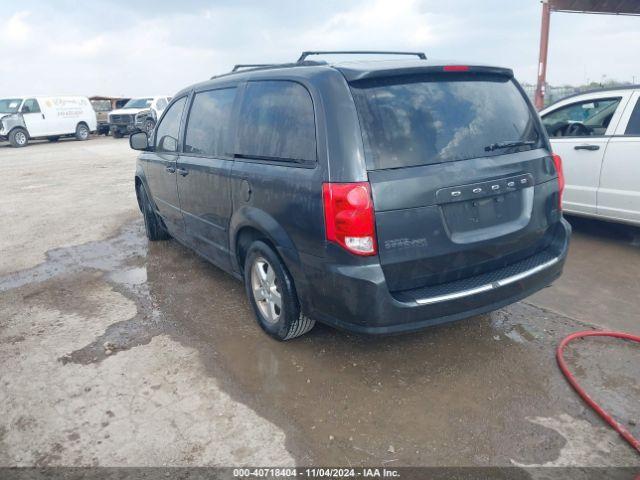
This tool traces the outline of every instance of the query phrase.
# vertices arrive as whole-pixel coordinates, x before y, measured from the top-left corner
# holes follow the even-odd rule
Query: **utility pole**
[[[549,37],[550,19],[551,10],[550,5],[550,0],[542,0],[542,15],[541,30],[540,45],[537,84],[535,94],[535,105],[538,110],[541,110],[544,106],[544,102],[546,78],[547,61]]]

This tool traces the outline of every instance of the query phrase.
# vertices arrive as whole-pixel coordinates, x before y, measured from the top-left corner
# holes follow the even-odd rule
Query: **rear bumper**
[[[387,334],[407,332],[488,312],[523,299],[548,285],[561,275],[568,249],[571,227],[563,218],[558,224],[553,241],[549,247],[535,256],[501,270],[434,288],[392,293],[388,290],[380,264],[353,266],[319,264],[311,266],[306,274],[313,291],[309,292],[311,316],[319,321],[343,329],[370,334]]]

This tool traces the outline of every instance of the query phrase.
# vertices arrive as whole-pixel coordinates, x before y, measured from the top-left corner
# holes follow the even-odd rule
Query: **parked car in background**
[[[51,141],[57,141],[60,137],[69,136],[74,136],[79,140],[87,140],[91,132],[96,131],[97,127],[96,113],[87,97],[69,96],[32,96],[0,99],[0,139],[9,141],[13,147],[25,147],[31,139],[45,138]]]
[[[141,131],[149,133],[154,130],[157,120],[165,109],[172,97],[167,96],[156,96],[152,97],[132,98],[121,108],[113,111],[109,113],[109,125],[110,131],[115,138],[120,138],[126,134]]]
[[[296,63],[238,71],[183,89],[166,109],[150,139],[144,131],[130,136],[131,147],[141,150],[135,173],[135,189],[150,241],[173,237],[243,281],[258,323],[268,334],[283,341],[310,331],[316,321],[359,332],[382,334],[405,332],[490,311],[524,298],[555,280],[562,272],[571,231],[561,212],[562,176],[561,159],[553,153],[537,113],[509,69],[428,61],[422,53],[417,60],[363,61],[330,64],[306,60],[307,53]]]
[[[107,135],[109,134],[109,121],[108,114],[115,109],[120,109],[131,99],[120,97],[92,96],[89,99],[96,113],[97,119],[97,133]]]
[[[569,213],[640,225],[640,86],[601,90],[579,94],[564,99],[542,110],[540,114],[549,135],[553,150],[563,158],[566,185],[563,200],[564,210]]]

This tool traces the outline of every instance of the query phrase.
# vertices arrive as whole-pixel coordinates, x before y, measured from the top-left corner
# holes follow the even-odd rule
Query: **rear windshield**
[[[535,119],[523,96],[512,80],[503,76],[468,74],[430,75],[371,80],[351,85],[363,133],[368,169],[385,169],[425,165],[514,152],[539,147],[540,138]],[[512,147],[512,142],[524,143]]]

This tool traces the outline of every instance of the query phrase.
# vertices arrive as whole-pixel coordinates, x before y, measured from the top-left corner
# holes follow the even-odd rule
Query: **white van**
[[[87,140],[91,132],[97,130],[97,121],[95,112],[87,97],[65,96],[50,97],[44,96],[34,96],[19,98],[8,98],[0,99],[0,139],[7,140],[15,147],[27,146],[29,139],[46,138],[51,141],[56,141],[63,136],[74,136],[79,140]]]

